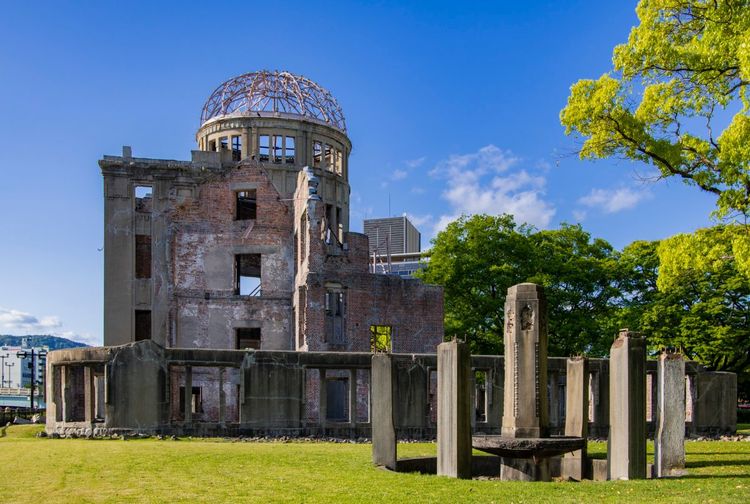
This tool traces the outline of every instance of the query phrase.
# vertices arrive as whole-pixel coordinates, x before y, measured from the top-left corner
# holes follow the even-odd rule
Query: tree
[[[470,217],[464,216],[452,222],[433,240],[428,267],[420,275],[425,282],[443,285],[445,295],[445,330],[447,336],[467,337],[473,353],[496,354],[502,353],[503,316],[507,288],[530,277],[529,260],[532,250],[528,238],[532,228],[516,225],[511,216],[474,215]]]
[[[447,336],[467,337],[473,353],[503,353],[503,325],[504,306],[507,289],[515,284],[529,281],[543,285],[548,299],[549,314],[548,323],[550,354],[563,356],[581,353],[603,355],[607,351],[615,330],[608,325],[617,293],[611,280],[615,272],[617,254],[605,240],[594,240],[579,226],[562,225],[559,230],[537,231],[527,226],[517,226],[511,216],[473,215],[453,222],[433,240],[429,264],[421,274],[422,280],[444,286],[445,296],[445,327]]]
[[[576,134],[585,139],[580,154],[581,158],[603,158],[616,156],[648,163],[656,167],[663,177],[679,177],[688,183],[717,196],[717,216],[724,217],[737,213],[747,217],[750,213],[750,99],[747,92],[750,81],[750,3],[746,0],[640,0],[636,10],[641,24],[632,29],[627,42],[614,48],[613,71],[595,80],[581,80],[572,86],[566,107],[561,111],[560,118],[567,134]]]
[[[532,268],[535,272],[528,280],[544,286],[548,301],[549,350],[551,355],[566,356],[581,354],[596,356],[606,355],[618,328],[614,324],[613,316],[617,310],[620,293],[618,285],[618,254],[609,243],[601,239],[594,239],[579,225],[562,224],[558,230],[542,230],[530,236],[534,252]]]
[[[739,271],[733,252],[732,237],[738,233],[745,233],[745,227],[733,225],[701,229],[692,234],[680,234],[662,241],[656,249],[659,262],[658,291],[641,315],[641,330],[646,333],[653,347],[670,346],[678,348],[689,357],[714,370],[734,372],[738,374],[738,382],[746,397],[750,391],[750,280]]]

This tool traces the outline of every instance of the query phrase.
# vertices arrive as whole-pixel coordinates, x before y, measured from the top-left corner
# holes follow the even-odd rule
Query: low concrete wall
[[[166,349],[149,340],[120,346],[58,350],[47,354],[47,432],[68,435],[150,434],[212,436],[326,436],[350,438],[370,437],[370,370],[372,354],[349,352],[311,352],[187,349]],[[433,439],[436,435],[437,407],[437,363],[435,354],[393,354],[395,390],[394,417],[399,438]],[[693,362],[686,362],[689,387],[687,432],[695,434],[729,432],[736,430],[736,378],[735,374],[707,372]],[[472,428],[475,433],[499,434],[503,408],[503,356],[471,356],[476,385],[472,388]],[[594,437],[606,437],[608,430],[609,361],[605,359],[589,360],[590,380],[589,434]],[[565,421],[566,358],[549,358],[548,363],[551,433],[562,433]],[[656,374],[656,362],[647,362],[647,373]],[[646,397],[655,404],[655,393]],[[648,422],[652,430],[656,414]]]

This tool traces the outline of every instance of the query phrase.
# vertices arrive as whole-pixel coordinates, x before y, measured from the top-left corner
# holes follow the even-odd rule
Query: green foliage
[[[640,24],[632,29],[627,42],[614,48],[613,71],[595,80],[583,79],[572,86],[566,107],[561,111],[560,118],[567,134],[575,134],[585,139],[580,154],[581,158],[601,158],[617,156],[654,165],[663,177],[678,176],[688,183],[718,196],[716,215],[724,217],[734,213],[750,215],[750,98],[747,93],[750,75],[750,3],[746,0],[641,0],[636,9]]]
[[[428,267],[419,274],[427,282],[442,285],[445,290],[445,327],[447,336],[466,337],[474,353],[502,353],[504,305],[507,289],[516,283],[533,282],[545,286],[549,309],[549,347],[551,355],[568,355],[582,353],[602,355],[607,352],[616,328],[611,327],[610,318],[617,292],[611,280],[616,274],[617,254],[605,240],[593,239],[579,226],[562,225],[558,230],[537,231],[527,226],[517,226],[511,216],[474,215],[470,217],[464,216],[448,225],[433,241]]]
[[[392,341],[391,337],[392,331],[392,326],[374,325],[370,327],[370,340],[371,352],[375,353],[378,352],[390,352],[392,348]]]
[[[662,241],[658,246],[657,251],[660,267],[658,282],[659,293],[642,315],[642,328],[655,346],[673,346],[679,348],[690,358],[698,361],[712,369],[737,372],[741,394],[747,396],[750,392],[750,280],[741,272],[733,252],[734,239],[738,236],[743,239],[747,231],[745,227],[735,225],[701,229],[692,234],[681,234]]]

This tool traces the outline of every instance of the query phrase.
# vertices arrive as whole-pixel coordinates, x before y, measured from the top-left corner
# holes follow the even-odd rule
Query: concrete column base
[[[531,459],[525,459],[501,457],[501,467],[500,476],[502,481],[550,481],[551,479],[549,464],[549,460],[545,458],[536,463]]]

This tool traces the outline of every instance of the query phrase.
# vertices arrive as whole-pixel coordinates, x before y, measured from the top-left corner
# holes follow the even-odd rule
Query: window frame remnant
[[[235,295],[254,297],[259,297],[263,294],[261,293],[262,279],[262,254],[237,254],[235,257],[235,282],[234,289]]]
[[[244,189],[246,190],[235,191],[235,220],[255,220],[257,217],[257,189]]]
[[[391,325],[385,325],[375,324],[370,326],[370,348],[372,353],[391,353],[393,344],[393,333]]]
[[[260,327],[250,327],[248,328],[235,328],[235,348],[238,350],[251,349],[260,350],[262,343],[262,335]]]

